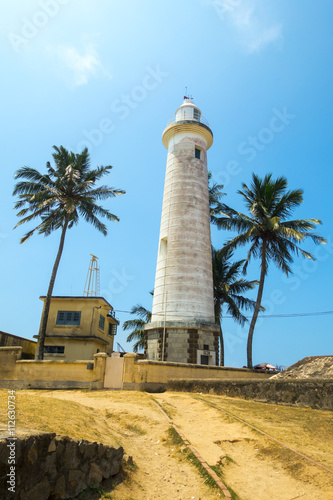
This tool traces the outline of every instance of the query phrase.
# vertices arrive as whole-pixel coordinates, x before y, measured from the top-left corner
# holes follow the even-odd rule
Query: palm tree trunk
[[[53,268],[48,290],[46,297],[43,314],[41,328],[39,334],[38,345],[37,360],[43,360],[44,354],[44,345],[45,341],[46,329],[48,318],[50,306],[51,298],[54,286],[56,276],[63,249],[64,245],[65,236],[67,228],[69,221],[69,214],[67,214],[64,223],[62,230],[60,242],[58,251],[55,262]]]
[[[221,323],[220,324],[219,334],[220,342],[220,366],[224,366],[224,342],[222,330]]]
[[[247,345],[247,364],[248,368],[253,368],[252,355],[252,347],[254,330],[261,304],[262,297],[263,293],[264,283],[266,272],[266,253],[267,243],[264,239],[262,244],[261,267],[261,271],[257,298],[254,313],[251,322],[249,330]]]

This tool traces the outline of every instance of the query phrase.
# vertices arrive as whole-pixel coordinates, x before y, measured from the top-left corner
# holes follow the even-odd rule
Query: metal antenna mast
[[[100,296],[100,270],[97,262],[98,258],[91,253],[91,258],[86,279],[83,295],[88,297],[91,296]]]

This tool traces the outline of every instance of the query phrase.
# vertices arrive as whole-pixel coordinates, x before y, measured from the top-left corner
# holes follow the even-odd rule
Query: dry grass
[[[126,449],[130,441],[150,433],[161,418],[151,397],[144,393],[125,391],[68,391],[57,398],[57,391],[34,391],[16,391],[16,405],[17,426],[65,435],[78,439],[101,442],[114,446],[122,445]],[[210,395],[195,396],[191,393],[191,397],[210,402],[254,426],[327,467],[333,470],[333,435],[332,412],[275,405]],[[300,473],[312,483],[324,484],[328,481],[327,474],[287,449],[272,442],[266,438],[259,438],[259,434],[253,430],[253,439],[249,440],[252,447],[257,449],[256,456],[264,461],[272,459],[281,463],[295,479]],[[8,392],[0,389],[0,423],[6,424],[7,402]],[[110,484],[109,494],[98,491],[86,493],[82,499],[115,498]],[[163,406],[172,418],[177,410],[170,404],[164,401]],[[221,418],[226,421],[235,422],[234,417],[221,411]],[[124,482],[136,481],[136,475],[128,474]],[[182,398],[179,394],[173,398]],[[128,491],[132,488],[129,484]]]
[[[111,431],[109,427],[101,422],[100,413],[92,407],[87,407],[71,401],[66,401],[54,398],[44,397],[42,391],[16,391],[16,427],[32,429],[44,432],[52,432],[63,435],[67,435],[75,439],[82,439],[93,441],[103,442],[112,446],[119,446],[119,440]],[[1,407],[5,399],[7,402],[7,391],[0,391]],[[4,412],[1,412],[0,421],[4,423]]]
[[[235,415],[294,449],[308,456],[329,468],[333,469],[333,435],[332,412],[326,411],[303,408],[283,406],[230,398],[219,396],[209,396],[205,395],[204,398],[219,406],[229,412]]]

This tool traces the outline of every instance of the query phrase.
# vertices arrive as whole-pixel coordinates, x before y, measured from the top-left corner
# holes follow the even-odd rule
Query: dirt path
[[[102,438],[109,429],[128,454],[132,456],[137,467],[130,474],[129,479],[117,486],[107,498],[118,500],[188,500],[211,500],[224,498],[222,493],[207,486],[197,469],[185,459],[166,440],[169,424],[154,402],[153,398],[166,410],[169,416],[207,463],[211,466],[220,466],[223,474],[223,482],[233,489],[240,500],[256,500],[261,497],[276,500],[333,500],[333,475],[314,466],[251,429],[231,416],[206,403],[211,401],[224,407],[229,398],[202,396],[180,393],[168,393],[152,395],[137,392],[109,391],[37,391],[36,396],[65,400],[77,403],[94,411]],[[326,466],[330,466],[329,460],[332,455],[327,450],[332,449],[325,434],[321,447],[315,446],[327,459]],[[269,423],[272,436],[275,429],[282,430],[278,415],[281,408],[276,408],[277,412]],[[257,413],[252,413],[256,427],[260,427],[261,412],[267,407],[259,403]],[[318,413],[314,412],[309,414],[316,426]],[[300,423],[299,428],[300,436],[304,429]],[[241,418],[246,419],[246,413],[240,413]],[[289,434],[287,444],[292,445]],[[247,402],[242,402],[246,411]],[[330,416],[325,416],[326,422]]]
[[[120,484],[112,493],[111,498],[117,500],[153,500],[157,499],[170,500],[200,500],[214,500],[223,498],[222,494],[204,484],[204,480],[199,474],[195,467],[185,460],[180,462],[175,450],[165,445],[165,440],[169,425],[150,397],[142,393],[130,393],[110,392],[110,399],[107,392],[97,393],[86,393],[79,391],[52,391],[42,394],[45,396],[73,401],[101,411],[101,417],[106,411],[115,417],[107,419],[104,417],[104,423],[112,426],[113,430],[118,430],[121,444],[127,454],[133,457],[137,470],[131,472],[131,480]],[[124,422],[127,426],[124,430]],[[142,435],[138,434],[142,429]]]
[[[333,499],[333,476],[304,461],[287,450],[281,450],[270,440],[258,434],[245,425],[200,401],[194,399],[192,395],[165,393],[155,397],[171,415],[174,423],[180,428],[200,454],[209,465],[222,464],[225,482],[235,490],[241,500],[256,500],[259,494],[260,498],[272,498],[280,500],[288,500],[301,498],[314,500]],[[271,456],[261,453],[268,449],[272,451]],[[279,451],[281,455],[279,460]]]

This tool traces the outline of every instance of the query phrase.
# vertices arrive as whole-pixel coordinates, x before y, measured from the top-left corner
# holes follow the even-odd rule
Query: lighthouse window
[[[160,256],[163,258],[165,258],[167,253],[167,239],[166,237],[162,239],[161,238],[160,245]]]
[[[195,157],[196,159],[200,159],[201,157],[201,150],[199,148],[195,148]]]
[[[195,120],[200,121],[200,112],[196,109],[194,107],[193,114]]]

